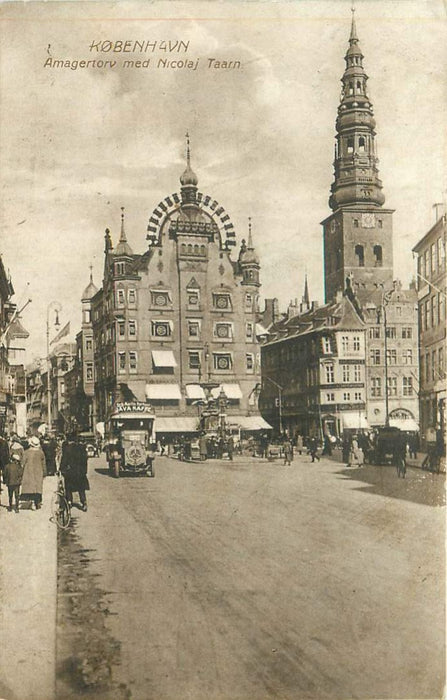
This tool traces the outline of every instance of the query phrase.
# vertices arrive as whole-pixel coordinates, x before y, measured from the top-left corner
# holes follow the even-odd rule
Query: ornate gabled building
[[[263,424],[258,412],[255,389],[260,380],[260,352],[256,332],[258,305],[260,263],[254,247],[250,222],[247,242],[243,240],[237,261],[232,259],[231,248],[235,243],[235,231],[228,215],[218,202],[198,190],[198,177],[192,172],[188,139],[186,168],[180,179],[181,189],[160,202],[149,218],[148,233],[149,248],[143,254],[134,254],[127,240],[123,210],[119,242],[114,250],[109,229],[106,231],[103,287],[91,298],[97,416],[99,421],[105,420],[116,398],[148,400],[158,413],[158,434],[196,430],[200,403],[206,400],[204,385],[215,385],[213,391],[216,395],[223,387],[228,403],[228,422],[254,425],[253,417]]]
[[[402,285],[394,280],[393,255],[392,209],[384,209],[385,198],[379,176],[374,113],[367,89],[368,78],[363,67],[363,54],[359,44],[353,10],[349,45],[345,58],[345,70],[341,80],[342,88],[336,123],[334,175],[329,202],[332,214],[323,221],[325,298],[328,303],[340,291],[348,294],[368,327],[366,341],[367,391],[368,419],[371,426],[382,425],[387,422],[408,430],[416,430],[418,419],[418,355],[417,332],[417,298],[415,289],[402,290]]]
[[[340,436],[344,429],[361,429],[366,427],[365,414],[365,326],[349,298],[339,293],[334,301],[321,307],[312,304],[309,312],[294,314],[271,326],[267,342],[262,346],[262,388],[259,403],[263,416],[281,433],[285,431],[292,437],[296,434],[320,436],[324,434]]]

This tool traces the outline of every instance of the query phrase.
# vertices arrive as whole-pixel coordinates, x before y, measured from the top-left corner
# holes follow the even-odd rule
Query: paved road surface
[[[155,478],[110,478],[102,459],[89,461],[91,489],[88,514],[74,512],[81,545],[91,551],[91,570],[108,595],[114,615],[108,618],[111,632],[121,643],[122,664],[114,670],[115,677],[130,687],[132,700],[245,700],[321,698],[441,698],[444,682],[444,510],[442,503],[444,477],[410,469],[406,480],[399,480],[393,468],[367,467],[353,471],[327,459],[313,465],[305,456],[296,457],[292,467],[260,461],[184,463],[168,458],[158,458]]]

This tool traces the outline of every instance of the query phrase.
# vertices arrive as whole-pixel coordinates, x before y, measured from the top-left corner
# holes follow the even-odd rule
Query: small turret
[[[114,255],[117,256],[132,256],[133,254],[132,248],[130,246],[127,241],[127,238],[125,233],[124,220],[124,207],[121,207],[121,229],[119,242],[115,250]]]
[[[187,166],[180,178],[182,202],[184,204],[197,204],[197,192],[198,178],[191,168],[190,159],[190,145],[189,134],[187,131],[186,136],[186,156]]]
[[[94,283],[93,284],[92,270],[92,266],[90,266],[90,280],[82,295],[81,300],[82,302],[87,301],[88,301],[97,293],[98,289]]]
[[[248,284],[260,286],[259,279],[259,273],[260,265],[259,258],[255,250],[253,243],[251,220],[250,216],[248,220],[249,224],[248,241],[245,247],[245,240],[243,240],[239,257],[239,264],[241,268],[243,277],[243,284]]]

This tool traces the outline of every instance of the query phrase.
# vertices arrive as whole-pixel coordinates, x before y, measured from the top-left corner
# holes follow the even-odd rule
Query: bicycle
[[[57,488],[53,496],[51,505],[53,523],[54,521],[59,529],[67,529],[70,523],[71,517],[71,510],[65,495],[65,485],[64,478],[60,471],[56,471],[57,481]]]

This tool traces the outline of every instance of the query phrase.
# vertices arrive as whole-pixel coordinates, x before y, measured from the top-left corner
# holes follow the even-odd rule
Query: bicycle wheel
[[[57,493],[53,496],[52,505],[52,512],[54,521],[60,529],[65,529],[69,526],[71,515],[70,508],[66,499],[62,494]]]

